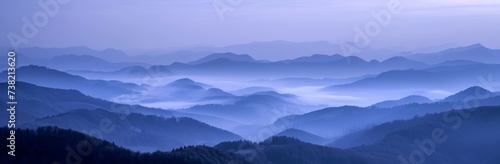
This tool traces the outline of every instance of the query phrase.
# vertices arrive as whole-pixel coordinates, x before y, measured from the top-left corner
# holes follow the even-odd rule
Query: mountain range
[[[389,100],[377,103],[372,105],[372,106],[382,108],[389,108],[407,104],[417,103],[418,104],[428,103],[432,103],[433,101],[426,97],[416,95],[412,95],[400,99],[398,100]],[[462,98],[461,100],[463,100]]]
[[[494,77],[491,80],[495,81],[500,75],[500,65],[496,64],[474,64],[470,65],[446,66],[433,67],[421,70],[416,70],[412,69],[406,70],[394,70],[381,73],[374,77],[365,78],[352,83],[329,86],[322,89],[324,91],[341,91],[372,90],[397,89],[401,90],[410,89],[424,89],[431,90],[435,89],[446,90],[453,90],[457,88],[462,88],[477,85],[481,85],[483,79],[483,81],[489,77]]]
[[[78,90],[88,95],[99,98],[106,99],[110,99],[118,96],[124,94],[129,94],[140,91],[146,89],[142,87],[133,83],[124,83],[120,81],[113,80],[109,81],[103,80],[90,80],[79,76],[68,74],[68,73],[56,70],[41,66],[29,65],[31,66],[24,66],[16,69],[16,73],[23,76],[17,76],[17,81],[22,81],[42,86],[57,88],[68,89],[73,89]],[[7,77],[7,71],[3,71],[0,76]]]
[[[380,49],[368,48],[359,54],[340,55],[340,46],[325,42],[310,42],[298,43],[282,41],[270,41],[219,47],[194,47],[138,56],[130,56],[118,50],[108,49],[100,51],[84,47],[52,48],[22,48],[19,52],[16,73],[16,122],[20,153],[39,160],[22,159],[26,163],[66,160],[46,152],[65,153],[76,146],[76,154],[82,154],[81,143],[88,140],[102,142],[82,163],[98,163],[108,159],[117,162],[161,163],[353,163],[499,163],[500,134],[495,130],[500,124],[500,94],[497,82],[500,76],[500,50],[491,49],[479,44],[459,47],[451,44],[411,51],[403,48]],[[8,94],[0,95],[0,107],[7,109]],[[6,78],[0,81],[0,87],[7,88]],[[9,158],[1,158],[0,163],[12,163]],[[0,128],[2,134],[8,134],[7,128]],[[5,69],[0,75],[6,77],[9,73]],[[0,122],[7,122],[8,117],[1,117]],[[171,56],[185,54],[176,59]]]
[[[33,130],[17,130],[18,137],[23,140],[18,146],[23,150],[29,146],[33,148],[19,153],[28,154],[33,157],[21,159],[26,162],[36,160],[36,162],[52,161],[64,161],[63,156],[53,156],[54,153],[63,153],[83,141],[96,149],[85,158],[79,159],[88,162],[96,162],[106,160],[126,161],[128,162],[139,161],[151,163],[161,163],[165,162],[186,163],[205,161],[204,163],[267,163],[285,164],[292,163],[338,163],[342,164],[373,163],[408,163],[413,160],[422,163],[455,163],[459,164],[476,163],[495,163],[499,161],[500,135],[496,130],[500,123],[500,109],[496,107],[482,107],[473,109],[432,114],[407,120],[395,121],[376,126],[359,133],[354,133],[341,139],[345,143],[350,143],[351,147],[342,149],[317,145],[303,142],[297,139],[281,136],[271,137],[259,143],[241,140],[237,141],[222,142],[213,147],[201,146],[182,147],[168,152],[157,152],[149,154],[135,153],[118,147],[113,143],[90,137],[78,132],[50,127],[44,127]],[[8,130],[3,127],[0,132],[8,136]],[[2,162],[8,162],[13,158],[1,158]],[[43,146],[51,143],[53,146]],[[79,156],[75,152],[72,156]],[[469,113],[468,117],[462,114]],[[447,115],[451,119],[446,119]]]
[[[331,107],[299,115],[291,115],[283,117],[274,122],[274,126],[278,127],[293,128],[298,128],[307,132],[318,135],[323,137],[332,138],[344,135],[348,133],[386,122],[402,119],[408,119],[416,116],[420,116],[431,113],[443,112],[448,110],[468,108],[472,106],[496,106],[500,105],[500,97],[497,93],[493,93],[479,87],[471,87],[448,97],[452,98],[456,97],[460,98],[465,97],[464,99],[455,99],[458,101],[441,101],[421,104],[410,102],[409,103],[389,108],[380,108],[375,106],[363,107],[351,106]],[[349,124],[345,124],[345,122],[350,122]],[[470,103],[474,101],[474,105]]]
[[[448,49],[440,52],[425,54],[416,54],[409,57],[411,59],[431,64],[435,64],[447,61],[451,59],[456,60],[465,60],[478,62],[492,64],[500,62],[500,50],[489,49],[481,44],[473,44],[473,45]]]
[[[497,139],[500,135],[495,129],[500,123],[500,109],[496,107],[481,107],[473,109],[432,114],[407,120],[403,120],[386,123],[357,133],[352,133],[328,145],[333,146],[340,144],[347,144],[349,148],[342,149],[305,143],[296,139],[285,137],[273,137],[259,143],[244,141],[223,142],[214,147],[218,149],[242,155],[257,163],[339,163],[343,164],[372,163],[409,163],[416,160],[420,163],[457,163],[461,164],[472,163],[495,163],[500,160],[498,151],[500,143]],[[464,112],[469,113],[468,117],[461,116]]]
[[[213,127],[209,125],[190,118],[180,117],[173,117],[167,118],[150,115],[145,115],[134,113],[126,115],[112,112],[102,109],[96,109],[92,110],[84,109],[79,110],[73,110],[69,112],[36,120],[30,126],[38,127],[43,126],[55,126],[66,129],[70,129],[90,134],[95,133],[91,130],[98,130],[98,134],[101,138],[132,150],[145,152],[162,151],[169,151],[182,146],[193,145],[207,145],[212,146],[223,141],[229,141],[243,139],[237,135],[227,131]],[[106,129],[101,128],[103,124],[107,124]]]

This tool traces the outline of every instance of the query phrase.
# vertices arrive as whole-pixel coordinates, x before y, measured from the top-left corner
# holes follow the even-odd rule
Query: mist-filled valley
[[[84,47],[56,48],[31,48],[20,50],[18,54],[16,90],[19,110],[16,114],[18,133],[32,145],[44,144],[35,140],[45,136],[50,141],[65,132],[76,138],[93,138],[105,143],[94,148],[106,147],[109,151],[92,153],[86,161],[98,161],[105,155],[120,153],[123,159],[150,161],[173,161],[177,163],[191,163],[195,161],[206,163],[410,163],[422,161],[433,163],[494,163],[499,161],[498,156],[500,141],[495,128],[499,122],[500,90],[500,51],[477,44],[468,46],[455,47],[426,53],[395,51],[382,60],[372,60],[354,56],[344,56],[337,54],[312,54],[296,58],[277,60],[254,59],[251,54],[238,54],[230,52],[212,52],[201,55],[185,56],[191,61],[183,62],[172,61],[164,63],[141,61],[118,50],[97,51]],[[7,95],[1,94],[2,107],[6,108]],[[22,153],[35,153],[42,150],[37,148]],[[0,86],[5,88],[9,85],[4,79]],[[8,76],[8,71],[3,68],[2,76]],[[7,122],[8,117],[1,117],[0,121]],[[152,58],[162,59],[162,56],[148,56]],[[65,151],[56,147],[54,151]],[[297,46],[302,43],[295,43],[290,46]]]

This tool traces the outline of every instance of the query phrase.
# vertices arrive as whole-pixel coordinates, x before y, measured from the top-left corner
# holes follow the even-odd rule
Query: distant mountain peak
[[[453,52],[466,51],[477,50],[481,50],[490,49],[486,47],[480,43],[476,43],[478,44],[474,44],[467,46],[459,47],[446,50],[443,52]]]
[[[480,43],[475,43],[477,44],[473,44],[465,47],[463,48],[487,48],[485,46]]]
[[[190,87],[194,87],[198,89],[201,89],[210,87],[212,87],[208,85],[203,83],[197,82],[191,79],[187,78],[182,78],[169,83],[165,86],[172,86],[179,87],[183,86],[184,87],[188,86]]]
[[[124,70],[130,70],[128,71],[133,70],[146,70],[144,67],[140,66],[129,66],[131,67],[127,67],[120,69],[122,70],[126,71]]]
[[[409,57],[414,60],[431,64],[438,64],[447,61],[461,60],[465,60],[483,63],[490,64],[497,64],[500,60],[499,55],[500,57],[500,50],[488,48],[479,43],[460,47],[452,48],[438,52],[434,53],[430,53],[416,54]]]
[[[188,84],[192,84],[196,83],[196,82],[188,78],[183,78],[181,79],[176,80],[172,82],[171,83],[171,84],[175,83]]]
[[[442,101],[463,101],[469,98],[470,97],[478,99],[484,98],[485,95],[490,95],[494,94],[490,91],[479,86],[474,86],[468,88],[453,95],[447,97]]]
[[[301,141],[302,141],[315,144],[323,144],[327,141],[325,139],[321,137],[302,130],[297,129],[293,128],[289,128],[273,136],[276,137],[289,137],[293,138],[298,139]]]
[[[421,98],[428,99],[428,98],[423,96],[417,95],[412,95],[405,97],[399,100],[412,99],[417,98]]]
[[[418,104],[429,103],[433,102],[433,101],[426,97],[418,95],[411,95],[406,97],[405,97],[398,100],[389,100],[380,102],[373,105],[372,106],[383,108],[389,108],[403,105],[416,103]]]
[[[227,53],[217,53],[211,54],[198,60],[188,63],[193,65],[195,64],[199,64],[204,63],[215,60],[222,59],[226,59],[234,61],[254,62],[257,60],[246,54],[236,54],[229,52],[225,52]]]
[[[286,60],[280,61],[285,63],[304,62],[325,62],[336,61],[341,59],[344,58],[344,57],[338,54],[331,55],[319,54],[314,54],[310,56],[299,57],[291,60]]]
[[[32,72],[30,73],[39,72],[37,73],[43,72],[45,76],[50,75],[55,76],[59,76],[72,77],[80,79],[85,79],[82,77],[74,75],[61,71],[53,69],[50,68],[46,66],[33,65],[29,65],[27,66],[23,66],[18,68],[18,70],[24,70]]]
[[[475,92],[482,93],[488,92],[492,93],[490,91],[479,86],[473,86],[471,87],[470,87],[460,92],[459,91],[459,95],[461,93],[477,93]]]
[[[402,56],[395,56],[393,57],[392,57],[388,59],[387,59],[383,61],[397,60],[411,60],[407,58]]]

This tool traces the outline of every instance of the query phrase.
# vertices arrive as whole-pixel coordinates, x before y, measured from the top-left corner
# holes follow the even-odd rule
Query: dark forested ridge
[[[500,107],[481,107],[472,109],[458,110],[435,114],[430,114],[408,120],[401,120],[379,125],[365,131],[347,136],[350,140],[343,140],[343,142],[358,143],[355,147],[344,149],[322,146],[303,142],[297,139],[283,136],[273,137],[259,143],[247,141],[239,141],[223,142],[213,147],[201,146],[191,146],[175,149],[169,152],[138,153],[120,147],[112,143],[82,134],[78,132],[51,127],[40,127],[35,130],[20,129],[16,130],[16,158],[4,154],[0,161],[2,163],[51,163],[55,161],[61,163],[79,162],[86,163],[224,163],[287,164],[330,163],[343,164],[416,163],[445,164],[449,163],[460,164],[480,163],[489,164],[496,164],[500,162],[500,133],[497,129],[500,125]],[[7,128],[0,128],[0,136],[8,136],[9,132]],[[374,142],[363,142],[367,139],[375,138]],[[5,146],[2,151],[7,151]],[[6,139],[3,143],[8,144]]]
[[[0,163],[5,164],[12,164],[16,163],[31,164],[83,163],[87,164],[110,163],[145,163],[149,164],[162,163],[184,163],[188,164],[195,163],[232,163],[236,164],[243,163],[247,163],[242,157],[206,146],[192,146],[179,148],[168,152],[138,153],[125,149],[107,141],[102,140],[70,130],[66,130],[53,127],[40,127],[35,130],[21,129],[16,129],[16,157],[8,156],[7,153],[3,153]],[[0,136],[9,136],[9,129],[4,127],[0,129]],[[2,146],[2,152],[7,152],[6,147]],[[7,145],[8,140],[3,140],[3,145]]]
[[[256,143],[245,141],[237,141],[220,143],[215,148],[243,155],[257,163],[281,163],[285,164],[296,163],[326,163],[349,164],[361,164],[368,163],[372,164],[389,163],[419,163],[442,164],[452,163],[457,164],[467,164],[474,163],[495,164],[500,163],[500,133],[498,129],[500,125],[500,107],[482,107],[473,109],[457,110],[435,114],[430,114],[408,120],[401,120],[379,125],[359,133],[352,134],[338,140],[336,144],[341,143],[355,145],[351,148],[341,149],[311,144],[296,139],[285,137],[273,137],[261,143]]]
[[[350,134],[326,146],[317,145],[286,137],[273,137],[263,142],[257,143],[245,141],[222,142],[214,147],[200,146],[193,146],[178,148],[171,152],[137,153],[118,146],[120,142],[112,143],[94,138],[78,132],[51,127],[39,128],[35,130],[17,130],[16,135],[16,158],[23,159],[17,163],[51,163],[55,160],[63,164],[68,159],[85,163],[272,163],[276,164],[303,163],[329,163],[352,164],[375,163],[399,163],[403,161],[422,160],[426,163],[456,163],[461,164],[478,163],[495,164],[500,162],[500,133],[498,129],[500,125],[500,107],[482,107],[471,109],[455,110],[447,111],[451,104],[445,101],[431,104],[418,104],[408,105],[392,108],[379,108],[367,109],[356,107],[346,107],[332,110],[342,112],[397,110],[399,115],[413,115],[410,111],[425,111],[430,110],[444,113],[429,114],[407,120],[399,120],[381,124],[359,132]],[[202,130],[193,127],[209,127],[192,119],[164,118],[133,113],[128,115],[127,121],[120,121],[118,117],[124,115],[105,110],[72,109],[57,108],[54,113],[65,112],[59,114],[35,119],[40,126],[55,125],[64,128],[85,131],[77,127],[97,128],[91,123],[98,123],[101,117],[105,116],[117,123],[118,135],[133,134],[126,130],[135,127],[140,129],[134,142],[147,141],[151,145],[160,140],[167,140],[169,137],[160,137],[170,134],[154,135],[159,129],[180,128],[192,132],[179,134],[184,134],[183,139],[187,139],[191,136],[206,137]],[[106,106],[109,102],[91,98],[73,90],[52,90],[20,82],[19,85],[26,89],[26,93],[33,92],[22,97],[27,103],[30,97],[44,98],[32,102],[53,102],[77,100],[98,106]],[[498,104],[498,97],[477,100],[480,105],[493,105]],[[328,116],[332,109],[316,111],[312,113]],[[1,163],[14,163],[14,158],[1,158]],[[9,136],[7,129],[3,128],[1,132],[1,136]],[[434,138],[435,129],[439,129],[440,137]],[[443,132],[446,136],[446,141],[437,141],[443,137]],[[149,138],[141,135],[144,133],[157,138]],[[75,94],[62,96],[59,92]],[[145,111],[154,109],[148,108],[137,108]],[[43,93],[48,96],[35,95]],[[157,143],[156,146],[166,146]],[[48,109],[56,106],[47,106]],[[419,154],[421,158],[415,157]],[[358,113],[358,117],[363,116]],[[28,158],[18,158],[23,156]]]
[[[83,109],[79,109],[58,115],[39,119],[31,124],[27,124],[20,127],[32,127],[55,126],[66,129],[70,129],[82,132],[86,132],[94,136],[99,136],[108,141],[114,142],[118,145],[134,150],[144,152],[150,152],[158,150],[163,151],[167,151],[181,146],[194,145],[205,145],[212,146],[220,142],[242,139],[241,137],[228,131],[217,128],[191,118],[181,117],[163,117],[133,113],[126,115],[116,113],[102,109],[91,110]],[[98,129],[99,134],[92,133],[94,129]]]

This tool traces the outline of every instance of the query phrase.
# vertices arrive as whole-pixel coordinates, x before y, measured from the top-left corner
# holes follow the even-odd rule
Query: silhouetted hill
[[[492,64],[500,62],[500,50],[495,50],[487,48],[480,44],[476,44],[467,46],[462,47],[454,48],[435,53],[425,54],[417,54],[409,57],[411,59],[428,63],[435,64],[451,60],[466,60],[484,63],[488,63]]]
[[[445,66],[434,67],[422,70],[396,70],[384,72],[374,77],[367,78],[348,84],[334,85],[323,88],[323,91],[340,91],[347,92],[375,90],[400,89],[412,89],[429,90],[433,89],[438,90],[455,90],[476,85],[481,85],[480,78],[482,77],[485,79],[490,76],[495,77],[500,77],[500,65],[496,64],[473,64],[471,65]]]
[[[118,70],[105,72],[106,71],[100,71],[78,70],[69,70],[66,72],[73,74],[81,76],[88,78],[109,79],[122,79],[139,78],[148,79],[159,78],[173,75],[173,73],[164,66],[160,65],[156,65],[149,67],[150,68],[139,66],[133,66],[122,68]]]
[[[95,57],[106,60],[106,61],[119,62],[124,58],[128,57],[126,54],[119,50],[113,49],[107,49],[100,51],[94,50],[84,46],[73,46],[75,47],[59,48],[43,48],[37,47],[21,48],[19,52],[23,55],[34,58],[43,59],[48,59],[53,58],[57,56],[68,55],[86,55]]]
[[[384,66],[391,66],[397,68],[401,68],[405,66],[416,69],[419,68],[423,68],[428,67],[428,65],[424,63],[408,59],[408,58],[400,56],[394,56],[396,57],[392,57],[381,62]]]
[[[199,88],[210,87],[207,85],[202,83],[196,82],[188,78],[182,78],[169,83],[166,85],[164,86],[171,87],[180,87],[195,88]]]
[[[478,86],[474,86],[453,95],[449,96],[442,100],[441,101],[457,102],[458,101],[467,101],[470,99],[481,99],[488,98],[491,96],[495,95],[495,93],[490,92],[490,91]]]
[[[16,141],[23,141],[21,142],[16,142],[16,157],[9,156],[5,152],[0,159],[0,163],[87,163],[91,164],[104,163],[148,163],[153,164],[158,163],[177,163],[181,164],[202,163],[248,163],[240,156],[205,146],[195,146],[181,147],[168,152],[140,153],[128,150],[118,146],[114,143],[86,135],[79,132],[52,127],[41,127],[34,130],[28,129],[17,129],[15,133],[16,135]],[[10,130],[4,127],[0,129],[0,135],[5,136],[9,136]],[[3,146],[2,151],[7,152],[7,148]],[[4,145],[7,145],[8,140],[3,140]]]
[[[189,64],[194,65],[203,63],[218,59],[228,59],[232,61],[240,61],[251,62],[255,62],[255,58],[254,60],[251,56],[244,54],[245,55],[240,55],[227,52],[229,53],[215,53],[197,60],[189,63]]]
[[[390,100],[377,103],[373,105],[371,106],[373,106],[381,108],[388,108],[402,105],[414,103],[419,103],[417,104],[426,103],[432,103],[433,101],[426,97],[422,96],[415,95],[411,95],[398,100]]]
[[[276,60],[281,60],[289,58],[290,56],[297,57],[313,54],[319,53],[324,54],[334,54],[340,52],[340,48],[327,42],[303,42],[299,43],[278,40],[276,41],[252,42],[252,43],[232,45],[224,47],[199,47],[188,49],[190,51],[206,51],[222,53],[227,52],[231,52],[239,54],[250,54],[255,57],[259,59]]]
[[[301,130],[295,129],[291,128],[293,129],[288,129],[283,131],[279,133],[274,135],[275,136],[284,136],[298,139],[302,141],[314,144],[316,144],[320,145],[325,144],[326,141],[327,143],[327,139]]]
[[[359,89],[382,88],[397,88],[426,87],[438,87],[439,83],[434,82],[445,78],[427,71],[417,70],[396,70],[392,71],[384,72],[380,74],[375,77],[367,78],[348,84],[337,85],[333,86],[326,87],[322,90],[327,91],[336,91],[348,89]]]
[[[95,109],[99,108],[108,110],[119,113],[130,113],[132,112],[153,115],[159,115],[167,117],[173,116],[172,112],[165,110],[153,108],[148,108],[136,105],[128,105],[117,103],[115,103],[85,95],[76,90],[59,89],[43,87],[19,81],[16,84],[16,101],[21,102],[16,106],[21,109],[17,111],[16,116],[19,124],[30,122],[40,118],[56,115],[78,109]],[[1,93],[0,98],[3,100],[8,100],[7,95]],[[7,88],[7,83],[0,83],[0,87]],[[9,119],[6,117],[0,117],[1,120]],[[1,106],[6,108],[3,103]]]
[[[118,81],[93,80],[89,80],[79,76],[73,75],[45,67],[41,66],[29,65],[31,66],[24,66],[16,69],[17,81],[22,81],[42,86],[55,88],[68,89],[73,89],[78,90],[85,94],[95,97],[106,99],[110,99],[117,96],[124,94],[131,94],[137,91],[145,89],[133,83],[125,83]],[[2,77],[6,77],[7,71],[3,71],[1,74]]]
[[[232,91],[230,92],[237,95],[245,95],[254,93],[258,92],[273,91],[277,91],[273,88],[269,87],[253,86],[252,87],[248,87]]]
[[[217,88],[214,88],[206,84],[200,83],[187,78],[182,78],[184,79],[179,79],[162,86],[154,87],[150,89],[148,94],[143,97],[141,101],[149,103],[154,102],[167,102],[171,101],[200,103],[200,105],[204,101],[213,100],[211,101],[220,100],[233,99],[235,96],[231,94]]]
[[[315,54],[311,56],[299,57],[294,59],[288,60],[283,60],[279,62],[288,63],[299,63],[308,62],[312,63],[325,62],[337,61],[338,60],[344,59],[344,57],[338,54],[332,55]]]
[[[255,80],[260,84],[265,84],[275,86],[297,87],[310,86],[320,86],[320,87],[337,84],[343,84],[350,83],[366,78],[370,77],[374,77],[374,75],[366,75],[362,76],[349,78],[340,78],[336,79],[332,78],[283,78],[271,80],[265,79],[259,80]]]
[[[447,43],[443,44],[434,46],[426,47],[422,47],[412,50],[412,52],[417,53],[431,53],[440,52],[449,49],[453,48],[462,47],[461,45],[454,43]]]
[[[149,115],[145,115],[133,113],[126,115],[115,113],[101,109],[94,110],[75,110],[65,113],[36,120],[33,125],[36,126],[56,126],[60,128],[70,129],[82,132],[86,132],[89,129],[100,129],[103,124],[109,124],[108,129],[99,136],[104,139],[133,150],[140,151],[167,151],[178,147],[192,145],[214,145],[221,142],[241,139],[242,138],[230,132],[216,128],[206,124],[190,118],[167,118]]]
[[[500,107],[482,107],[470,109],[453,111],[436,114],[426,115],[422,117],[417,117],[410,120],[403,120],[386,123],[358,132],[347,135],[328,145],[338,147],[354,147],[349,150],[357,151],[394,153],[396,160],[400,154],[407,162],[411,153],[424,153],[424,159],[425,163],[486,163],[491,164],[500,162],[499,154],[500,142],[499,138],[500,134],[496,129],[500,124]],[[420,146],[417,144],[425,145],[425,147]],[[426,155],[425,152],[432,152]]]
[[[409,119],[417,115],[421,116],[430,113],[444,112],[453,109],[458,109],[469,108],[472,106],[500,106],[500,96],[493,94],[486,94],[476,95],[475,92],[466,92],[469,93],[468,98],[456,102],[440,101],[432,103],[414,104],[416,103],[397,106],[391,108],[365,107],[366,108],[351,106],[331,107],[299,115],[295,115],[283,117],[277,120],[274,124],[275,127],[296,128],[324,137],[334,137],[338,136],[386,122],[401,119]],[[349,121],[349,125],[345,123]]]
[[[169,70],[176,74],[183,75],[195,75],[233,77],[246,77],[271,78],[273,79],[280,78],[299,77],[320,78],[330,77],[335,74],[337,78],[363,76],[369,74],[377,74],[384,71],[406,69],[420,69],[428,67],[426,64],[414,61],[401,57],[390,59],[384,62],[380,62],[375,60],[367,61],[355,56],[351,56],[343,57],[339,55],[332,56],[319,56],[315,56],[300,58],[289,61],[265,62],[259,62],[244,60],[237,61],[226,58],[219,58],[197,64],[190,64],[174,63],[168,66]],[[326,61],[320,62],[326,57]]]
[[[306,143],[296,139],[282,136],[276,136],[259,143],[254,143],[246,141],[224,142],[215,146],[216,149],[222,150],[245,156],[247,161],[254,163],[267,163],[282,164],[327,163],[350,164],[373,163],[388,163],[383,160],[378,159],[375,157],[361,156],[349,151]]]
[[[77,132],[50,127],[39,128],[35,130],[16,130],[16,140],[23,141],[16,144],[18,156],[29,156],[30,158],[17,159],[6,157],[0,159],[2,163],[13,163],[11,161],[31,163],[40,163],[67,160],[65,155],[72,156],[86,154],[81,160],[85,163],[99,163],[113,161],[121,163],[249,163],[299,164],[306,163],[370,164],[386,163],[390,164],[415,162],[424,163],[450,163],[463,164],[476,163],[495,164],[500,162],[500,133],[496,130],[500,124],[500,107],[483,107],[475,109],[468,109],[427,115],[407,120],[401,120],[382,124],[366,130],[346,136],[339,139],[354,145],[364,145],[345,149],[341,149],[316,145],[287,137],[272,137],[260,143],[245,141],[235,141],[218,143],[213,149],[205,146],[187,147],[176,149],[171,152],[135,153],[116,146],[112,143],[87,136]],[[77,146],[83,143],[94,150],[87,154]],[[8,136],[9,131],[3,127],[0,131],[3,136]],[[367,138],[370,142],[365,142]]]
[[[147,64],[139,63],[127,63],[123,62],[117,63],[112,63],[102,59],[93,56],[85,55],[60,55],[62,56],[57,56],[39,64],[41,65],[60,70],[83,70],[104,71],[108,71],[117,70],[125,67],[138,66],[147,66]],[[91,63],[91,66],[88,65]]]
[[[19,81],[16,84],[16,101],[24,103],[17,104],[17,107],[23,109],[16,112],[17,123],[20,125],[24,123],[29,123],[37,119],[69,112],[78,109],[103,109],[124,115],[131,113],[139,113],[147,115],[155,115],[165,117],[188,117],[222,128],[229,129],[228,127],[237,126],[236,122],[234,122],[217,117],[199,114],[187,113],[177,111],[146,107],[138,105],[130,105],[112,102],[92,97],[85,95],[80,92],[75,90],[59,89],[43,87]],[[0,94],[0,100],[9,100],[6,94]],[[0,121],[7,121],[8,117],[0,117]],[[0,87],[7,87],[7,83],[0,83]],[[6,103],[1,103],[0,107],[7,108]]]
[[[258,92],[250,95],[240,96],[235,98],[234,103],[228,104],[215,104],[199,105],[180,110],[185,112],[192,113],[214,116],[246,124],[267,124],[284,115],[301,113],[315,107],[313,106],[301,105],[294,95],[285,94],[281,94],[274,92]]]
[[[244,141],[223,142],[215,146],[215,148],[242,155],[248,160],[257,163],[274,163],[278,164],[303,163],[373,164],[385,163],[390,164],[408,163],[412,161],[422,163],[455,163],[459,164],[478,163],[494,164],[500,162],[499,152],[500,148],[500,132],[496,130],[500,123],[500,107],[481,107],[481,108],[432,114],[407,120],[403,120],[382,124],[366,130],[346,136],[338,140],[339,144],[346,142],[356,146],[348,149],[342,149],[327,147],[306,143],[296,139],[285,137],[273,137],[259,143]]]
[[[473,61],[463,60],[449,60],[451,61],[447,61],[434,65],[436,67],[440,67],[453,66],[470,65],[477,64],[475,65],[480,64],[485,64],[483,63]]]

